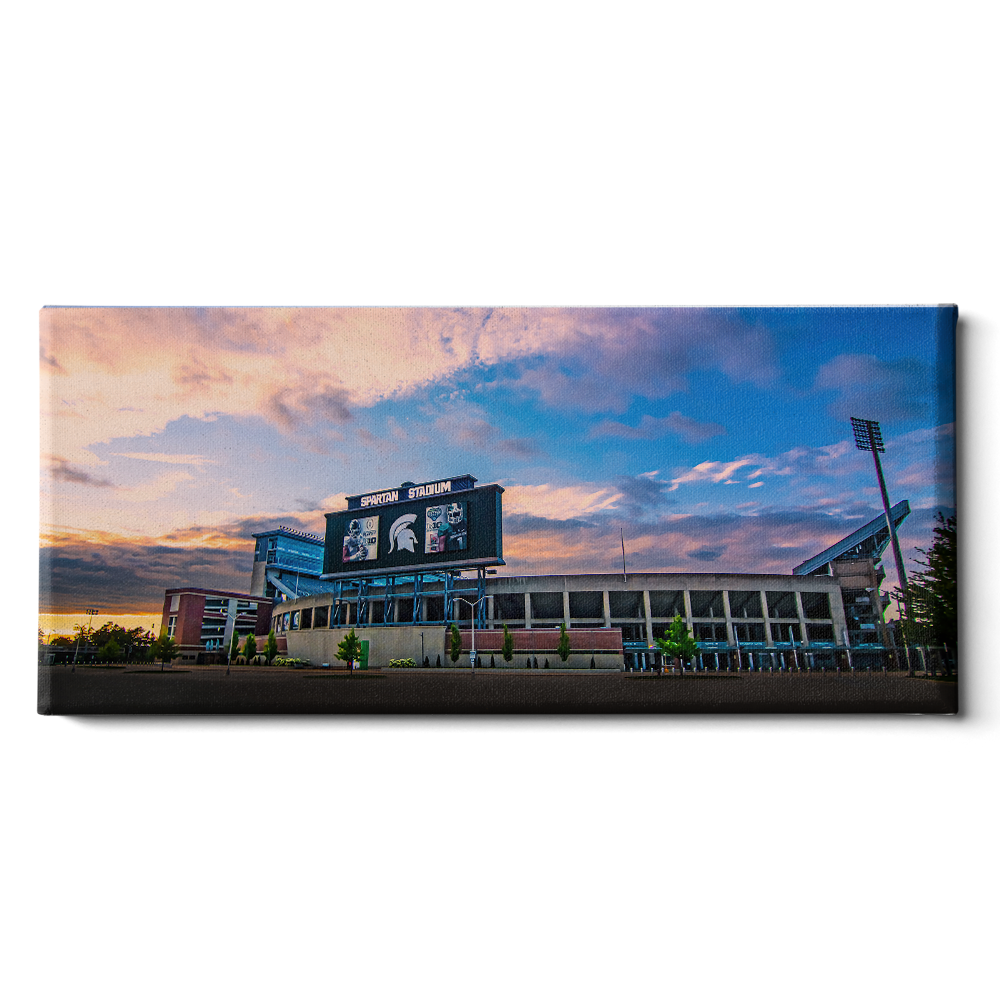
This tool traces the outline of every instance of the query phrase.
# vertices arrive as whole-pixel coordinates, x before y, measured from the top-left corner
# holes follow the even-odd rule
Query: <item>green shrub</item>
[[[390,659],[389,664],[390,667],[416,667],[415,659],[407,657],[408,658],[402,658]]]
[[[309,665],[309,661],[301,658],[291,657],[274,657],[276,658],[272,661],[275,666],[290,667],[296,668]]]

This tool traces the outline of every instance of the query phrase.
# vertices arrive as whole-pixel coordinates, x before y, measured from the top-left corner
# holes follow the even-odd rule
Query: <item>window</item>
[[[180,595],[171,595],[169,611],[172,612],[179,610]]]
[[[563,597],[562,592],[531,593],[530,597],[532,617],[542,619],[563,619]]]
[[[766,592],[769,618],[790,618],[797,619],[798,615],[794,592]]]
[[[631,591],[609,591],[609,598],[610,613],[614,617],[637,618],[644,618],[643,596],[641,592]]]
[[[807,626],[807,634],[810,644],[826,644],[833,645],[835,642],[834,630],[832,625],[817,625],[811,624]]]
[[[301,611],[300,628],[303,629],[307,629],[312,627],[312,620],[313,608],[306,608]]]
[[[693,628],[693,634],[695,639],[702,642],[728,642],[725,624],[705,623],[694,623]]]
[[[804,617],[808,619],[831,619],[829,594],[825,592],[810,592],[802,591],[801,595]]]
[[[623,641],[642,641],[646,640],[645,627],[644,623],[612,621],[611,628],[621,628]],[[594,627],[592,626],[582,626],[585,627]]]
[[[569,593],[570,616],[574,618],[588,618],[603,619],[604,614],[603,603],[603,593],[599,591],[578,591]]]
[[[686,615],[682,591],[649,591],[651,617],[657,618],[673,618],[679,613],[683,619]]]
[[[763,623],[752,623],[738,622],[734,620],[733,623],[734,634],[737,640],[742,643],[764,644],[767,640]]]
[[[525,611],[524,594],[496,594],[494,598],[494,618],[501,621],[506,621],[524,619]]]
[[[729,591],[730,610],[733,619],[742,618],[763,618],[760,591]]]
[[[177,621],[177,616],[171,616],[168,620],[168,626],[167,633],[168,637],[172,638],[175,634]]]
[[[690,594],[692,617],[699,618],[725,618],[722,591],[701,591],[691,590]]]

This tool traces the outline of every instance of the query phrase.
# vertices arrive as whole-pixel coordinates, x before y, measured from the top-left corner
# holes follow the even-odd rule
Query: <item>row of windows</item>
[[[568,594],[570,618],[604,619],[604,594],[600,591],[575,591]],[[650,617],[655,618],[671,618],[678,614],[687,618],[683,591],[649,591]],[[645,618],[645,611],[642,592],[611,591],[607,594],[610,616],[626,618]],[[726,618],[723,591],[690,591],[691,617],[696,618]],[[764,619],[761,591],[728,591],[731,618]],[[529,594],[530,617],[540,619],[562,619],[564,615],[562,592],[542,592]],[[796,592],[765,592],[767,616],[772,619],[799,619]],[[494,598],[494,618],[502,620],[521,619],[525,618],[525,594],[496,594]],[[800,592],[803,615],[806,619],[828,619],[832,617],[828,592]]]
[[[580,591],[568,593],[570,618],[604,622],[604,594],[600,591]],[[563,592],[539,592],[528,594],[531,619],[555,621],[564,620]],[[608,609],[612,618],[645,619],[645,611],[642,592],[609,591]],[[764,619],[764,603],[760,591],[728,591],[732,619]],[[672,618],[678,614],[687,618],[683,591],[649,591],[650,614],[651,618]],[[726,618],[722,591],[690,591],[691,618]],[[501,621],[523,621],[525,617],[525,594],[497,594],[492,597],[493,619]],[[799,619],[795,592],[765,592],[768,619]],[[800,592],[804,619],[832,619],[829,594],[825,592]],[[426,603],[425,620],[438,621],[444,617],[444,597],[431,595],[424,598]],[[413,598],[395,598],[399,609],[395,620],[412,620]],[[372,598],[369,602],[374,620],[384,621],[384,604],[381,598]]]
[[[833,625],[812,623],[805,625],[789,623],[771,626],[772,641],[781,644],[787,643],[800,644],[807,640],[811,644],[819,643],[832,644],[836,641]],[[275,618],[276,631],[280,633],[295,630],[326,628],[330,625],[330,606],[320,606],[283,613]],[[647,636],[645,623],[611,621],[611,628],[621,628],[623,641],[645,641],[649,639],[666,638],[670,623],[653,623],[651,636]],[[767,638],[764,623],[733,621],[733,629],[737,642],[764,645]],[[692,625],[694,639],[703,642],[727,643],[728,639],[726,624],[697,622]]]

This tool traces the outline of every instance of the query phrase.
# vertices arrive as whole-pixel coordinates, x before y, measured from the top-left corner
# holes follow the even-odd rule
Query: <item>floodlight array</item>
[[[851,417],[852,426],[854,431],[856,446],[859,450],[884,452],[885,450],[879,423],[875,421]]]

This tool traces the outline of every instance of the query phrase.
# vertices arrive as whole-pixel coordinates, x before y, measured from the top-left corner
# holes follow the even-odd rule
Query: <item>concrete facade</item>
[[[358,638],[369,642],[369,664],[373,667],[387,667],[390,660],[411,658],[420,666],[425,658],[435,667],[440,656],[441,666],[469,668],[470,664],[471,634],[469,630],[461,631],[463,653],[455,664],[449,657],[450,631],[437,624],[427,626],[357,627],[354,632]],[[514,638],[514,656],[509,667],[527,669],[537,659],[540,669],[547,658],[551,667],[590,668],[592,659],[594,668],[620,670],[624,668],[620,634],[610,631],[579,632],[571,637],[572,652],[564,665],[555,650],[560,633],[539,629],[536,637],[523,630],[511,632]],[[302,659],[314,666],[344,667],[336,657],[337,646],[349,632],[350,628],[314,629],[293,629],[286,633],[288,656]],[[479,665],[488,665],[492,656],[497,667],[506,666],[500,651],[501,630],[486,636],[480,632],[475,633]],[[308,602],[304,600],[283,604],[282,609],[291,613]],[[488,642],[492,648],[482,646]]]
[[[629,575],[597,574],[489,578],[486,582],[486,629],[477,631],[477,649],[491,649],[503,624],[519,635],[515,647],[548,649],[549,637],[565,623],[575,649],[571,663],[589,666],[592,655],[597,665],[643,667],[661,663],[653,640],[663,637],[675,615],[679,613],[707,656],[733,651],[827,650],[843,646],[847,625],[840,585],[835,577],[764,574],[677,574],[643,573]],[[439,651],[446,664],[446,629],[439,625],[380,625],[371,613],[360,623],[350,598],[342,599],[341,621],[349,627],[331,628],[334,595],[319,594],[282,603],[274,609],[275,632],[286,638],[289,654],[317,663],[335,662],[335,648],[353,624],[359,637],[369,638],[371,665],[383,665],[391,658],[435,659]],[[617,636],[618,650],[601,652],[585,632]],[[378,601],[378,588],[373,588],[368,599]],[[520,638],[537,632],[537,640]]]

